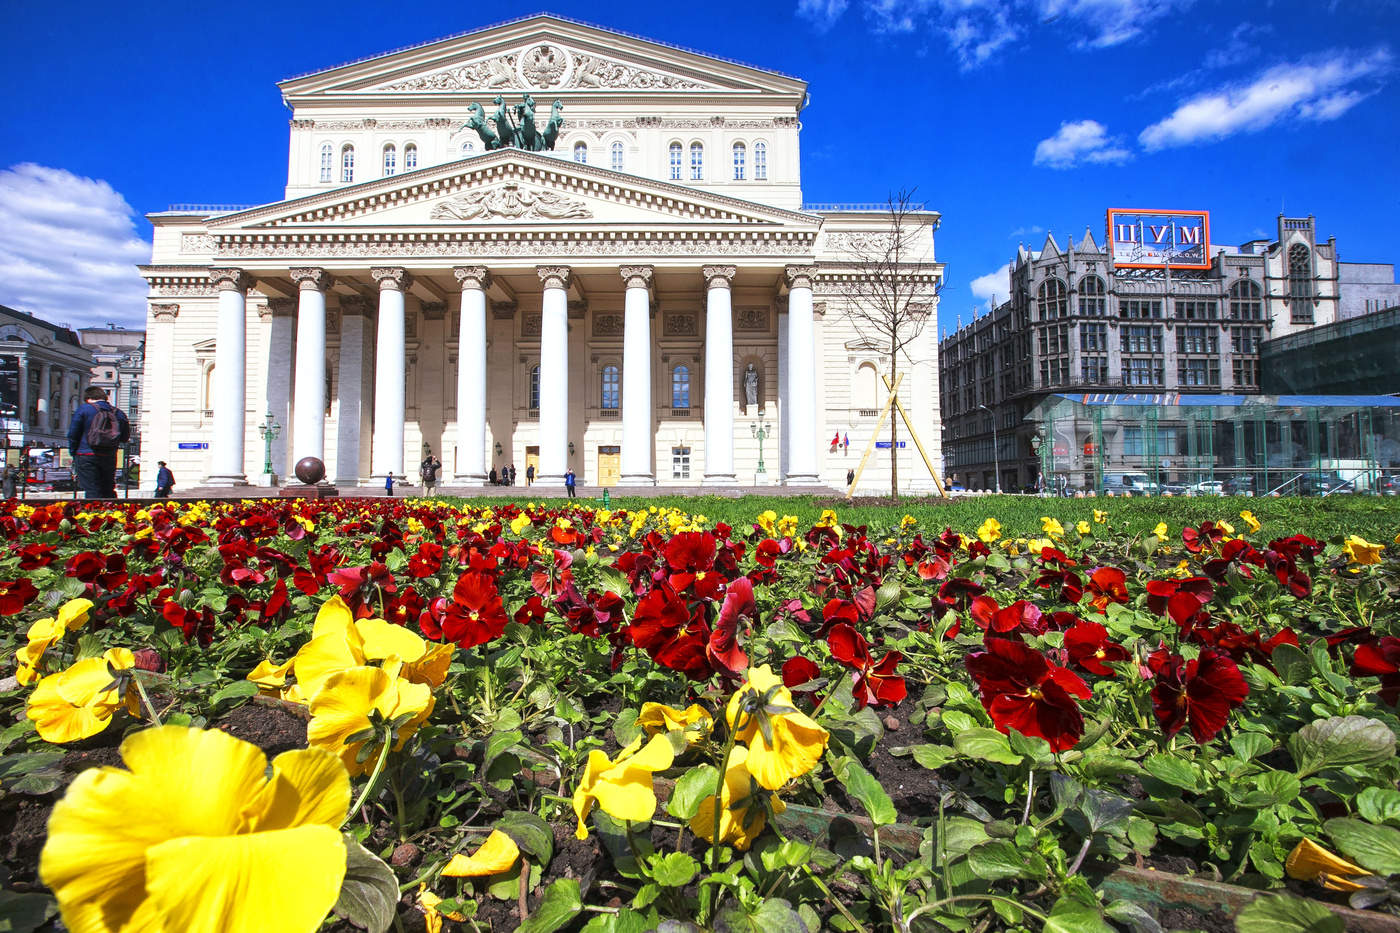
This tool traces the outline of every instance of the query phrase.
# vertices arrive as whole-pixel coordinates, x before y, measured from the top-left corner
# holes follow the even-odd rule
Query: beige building
[[[268,411],[282,427],[271,462],[279,482],[299,457],[320,456],[336,484],[381,484],[386,471],[413,476],[426,450],[443,459],[446,485],[479,485],[493,467],[534,465],[547,485],[572,468],[584,485],[841,485],[873,430],[883,399],[877,376],[890,362],[846,314],[871,267],[858,261],[892,242],[890,213],[881,206],[805,205],[800,191],[800,121],[807,85],[794,78],[543,14],[281,82],[291,115],[286,200],[239,210],[173,210],[149,216],[155,228],[147,330],[143,456],[219,486],[259,481],[264,449],[257,428]],[[942,268],[933,257],[937,212],[920,210],[906,216],[903,271],[913,325],[935,319]],[[937,335],[930,325],[905,352],[902,404],[925,423],[927,452],[937,464]],[[910,444],[899,471],[913,489],[932,483]],[[878,492],[889,471],[871,469],[861,487]]]

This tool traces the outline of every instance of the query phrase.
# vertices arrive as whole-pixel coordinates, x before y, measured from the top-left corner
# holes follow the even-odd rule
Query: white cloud
[[[1121,163],[1131,158],[1131,153],[1121,145],[1117,137],[1109,137],[1105,127],[1096,121],[1087,119],[1078,121],[1062,123],[1056,133],[1038,143],[1034,154],[1034,165],[1059,169],[1068,169],[1081,162],[1102,164],[1107,163]]]
[[[1144,32],[1151,23],[1194,2],[1190,0],[863,0],[865,16],[876,33],[910,33],[926,29],[943,36],[963,69],[972,69],[989,61],[1009,45],[1029,36],[1037,24],[1047,26],[1046,39],[1062,46],[1067,35],[1075,37],[1073,45],[1078,48],[1104,48],[1132,40]],[[825,29],[847,8],[848,0],[798,0],[798,13]]]
[[[145,324],[147,286],[134,266],[150,260],[152,246],[137,235],[132,207],[105,181],[81,177],[63,170],[25,162],[0,172],[0,304],[29,312],[52,323],[66,323],[75,327],[113,322],[139,328]]]
[[[798,15],[813,22],[819,32],[829,30],[842,15],[848,6],[848,0],[798,0],[797,11]]]
[[[1046,229],[1038,225],[1033,225],[1029,226],[1022,226],[1011,232],[1008,236],[1013,238],[1044,233]]]
[[[994,271],[973,279],[970,284],[970,291],[976,297],[987,301],[991,307],[999,295],[1003,300],[1009,296],[1009,262]]]
[[[1139,135],[1139,142],[1149,151],[1221,139],[1237,133],[1260,130],[1288,117],[1317,121],[1334,120],[1375,91],[1381,78],[1391,70],[1392,54],[1382,47],[1364,55],[1338,51],[1309,61],[1272,67],[1250,81],[1201,94],[1179,105],[1170,116],[1145,128]],[[1350,87],[1358,83],[1369,85],[1362,88]]]

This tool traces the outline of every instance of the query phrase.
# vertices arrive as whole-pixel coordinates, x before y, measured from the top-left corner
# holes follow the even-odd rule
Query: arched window
[[[690,147],[690,180],[695,181],[703,180],[704,174],[704,156],[703,145],[698,142],[693,142]]]
[[[613,141],[610,146],[610,166],[613,171],[622,171],[624,166],[624,149],[621,141]]]
[[[586,164],[588,161],[588,148],[587,143],[581,141],[576,143],[573,148],[573,160],[578,163]]]
[[[322,145],[320,153],[320,174],[319,179],[321,183],[330,183],[333,179],[333,165],[334,153],[332,144],[328,142]]]
[[[682,145],[678,142],[671,142],[669,149],[669,179],[678,181],[682,179]]]
[[[1310,252],[1307,246],[1299,243],[1290,247],[1288,255],[1289,261],[1288,273],[1289,277],[1290,298],[1294,300],[1307,300],[1312,298],[1312,273],[1310,259]]]
[[[857,408],[868,410],[879,408],[878,393],[878,375],[874,364],[867,362],[859,366],[853,388],[853,399]]]
[[[1079,281],[1078,313],[1082,316],[1103,317],[1106,313],[1106,287],[1103,279],[1096,274],[1086,274]]]
[[[753,174],[755,180],[767,180],[766,149],[766,144],[763,142],[758,142],[754,144],[753,163]]]
[[[676,409],[690,409],[690,375],[689,368],[683,364],[673,368],[672,377],[672,389],[671,408]]]
[[[468,141],[461,144],[461,156],[464,158],[468,157],[474,154],[475,150],[474,142]]]
[[[1229,315],[1232,320],[1263,320],[1262,291],[1259,285],[1251,279],[1240,279],[1231,285],[1229,292]]]
[[[412,171],[417,169],[418,165],[418,150],[415,144],[409,143],[404,148],[404,167],[405,171]]]
[[[736,142],[732,148],[733,170],[733,176],[734,180],[745,180],[746,172],[746,148],[743,142]]]
[[[607,365],[602,369],[601,380],[601,409],[614,411],[619,409],[619,368],[615,365]]]
[[[352,183],[354,180],[354,163],[355,159],[354,146],[350,144],[346,144],[342,149],[342,183]]]
[[[397,154],[395,145],[391,143],[385,145],[383,149],[383,176],[386,177],[396,175],[397,167]]]
[[[531,368],[529,376],[529,387],[528,396],[530,409],[538,409],[540,398],[540,366],[537,364]]]
[[[1042,283],[1038,292],[1040,320],[1045,321],[1066,317],[1068,313],[1068,303],[1065,283],[1057,278],[1051,278]]]

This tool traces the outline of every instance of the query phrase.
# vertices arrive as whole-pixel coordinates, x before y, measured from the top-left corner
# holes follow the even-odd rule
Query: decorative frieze
[[[542,320],[542,316],[541,312],[527,312],[521,316],[521,337],[539,339],[541,332]]]
[[[178,317],[179,311],[179,307],[178,303],[151,303],[150,308],[151,318],[156,321],[173,321]]]
[[[515,316],[517,309],[517,303],[510,301],[491,302],[491,311],[495,319],[509,319]]]
[[[663,322],[663,332],[666,337],[698,337],[698,328],[696,315],[688,312],[677,312],[664,315]]]
[[[645,68],[608,57],[575,52],[555,43],[535,43],[518,51],[465,63],[451,68],[382,86],[379,91],[480,91],[496,89],[557,90],[568,88],[629,89],[701,89],[706,86],[695,81]]]
[[[823,247],[829,251],[867,256],[883,254],[893,245],[893,234],[882,232],[836,231],[826,233],[823,239]]]
[[[735,310],[734,329],[740,332],[768,333],[769,329],[769,319],[768,310],[764,308],[741,308]]]
[[[624,333],[624,318],[622,314],[609,312],[594,314],[592,321],[592,336],[597,337],[621,337]]]
[[[375,235],[344,234],[344,240],[296,240],[224,242],[218,251],[221,259],[262,258],[430,258],[451,260],[468,258],[577,256],[582,257],[691,257],[699,259],[714,256],[767,257],[781,258],[811,256],[811,238],[801,233],[751,236],[741,234],[720,240],[696,234],[669,236],[602,236],[590,234],[568,239],[504,238],[464,238],[404,236],[391,241]]]
[[[421,302],[420,307],[422,316],[425,321],[439,321],[444,319],[446,308],[446,302]]]
[[[563,196],[553,191],[526,187],[512,181],[492,189],[476,190],[438,204],[431,210],[430,219],[463,221],[496,219],[517,220],[537,220],[587,219],[593,217],[593,212],[583,200]]]
[[[187,233],[182,235],[180,249],[181,253],[202,254],[212,254],[215,250],[216,239],[211,234],[197,234]]]

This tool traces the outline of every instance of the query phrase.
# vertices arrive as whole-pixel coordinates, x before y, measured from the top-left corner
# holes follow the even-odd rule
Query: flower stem
[[[736,712],[735,721],[731,724],[720,761],[714,794],[714,803],[711,845],[709,856],[710,871],[718,872],[721,818],[723,810],[723,795],[727,763],[735,743],[738,732],[742,729],[746,713],[741,702]],[[718,885],[711,885],[708,897],[708,916],[713,916],[718,900]]]
[[[359,812],[361,808],[369,797],[377,782],[383,770],[391,747],[392,735],[385,738],[380,755],[372,772],[369,779],[357,800],[347,813],[346,822],[348,822],[350,815]]]
[[[151,700],[146,692],[139,676],[133,676],[132,681],[136,686],[141,700],[156,727],[160,727],[162,723],[159,715],[156,711]]]

